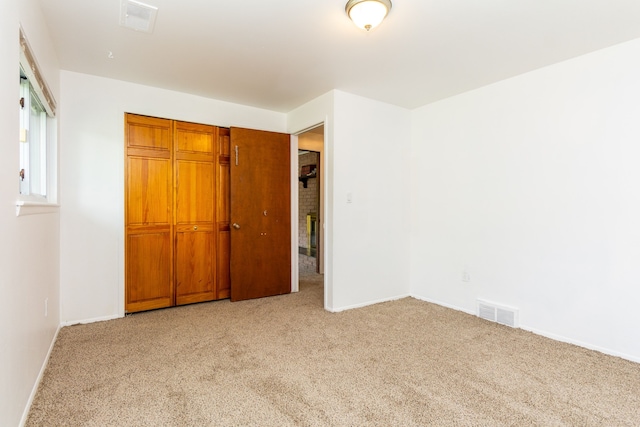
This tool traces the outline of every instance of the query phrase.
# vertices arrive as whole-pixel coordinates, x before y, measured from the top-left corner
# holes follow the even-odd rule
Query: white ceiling
[[[128,81],[281,112],[287,112],[333,88],[407,108],[413,108],[519,74],[599,49],[640,37],[640,0],[394,0],[391,12],[382,25],[369,33],[355,28],[344,12],[345,0],[141,0],[159,8],[153,34],[139,33],[119,26],[120,0],[40,0],[63,69]]]

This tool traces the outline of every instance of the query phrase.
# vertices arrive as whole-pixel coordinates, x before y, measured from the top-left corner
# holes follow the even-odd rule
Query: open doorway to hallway
[[[298,267],[300,283],[310,280],[316,283],[323,283],[324,263],[323,220],[324,198],[323,172],[324,152],[324,126],[321,125],[298,135],[298,256]]]
[[[318,254],[318,224],[319,202],[318,168],[320,159],[320,153],[314,151],[298,150],[299,176],[298,221],[299,236],[298,240],[299,266],[299,270],[300,274],[319,273],[317,260]]]

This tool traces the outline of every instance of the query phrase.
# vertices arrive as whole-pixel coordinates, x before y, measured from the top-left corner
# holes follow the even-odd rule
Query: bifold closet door
[[[126,159],[125,196],[125,311],[130,312],[166,307],[174,305],[173,274],[173,217],[172,213],[173,197],[173,167],[171,157],[171,121],[128,114],[125,118]]]
[[[212,126],[181,122],[174,122],[173,136],[175,163],[175,269],[176,301],[177,305],[214,300],[216,296],[216,242],[217,228],[215,210],[216,206],[215,175],[215,156],[218,140],[216,127]]]
[[[216,211],[217,229],[217,299],[230,298],[230,234],[230,129],[226,128],[218,128],[218,146],[217,161],[216,165],[217,193],[216,197],[217,201]]]
[[[214,126],[150,117],[126,113],[125,121],[125,312],[133,312],[226,298],[230,295],[230,130]]]

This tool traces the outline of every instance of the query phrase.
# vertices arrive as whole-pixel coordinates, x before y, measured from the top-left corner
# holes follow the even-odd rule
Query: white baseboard
[[[335,313],[353,309],[360,308],[380,303],[398,300],[404,298],[412,296],[408,294],[403,294],[387,298],[376,300],[369,301],[352,305],[336,308],[329,309],[325,307],[326,310]]]
[[[80,320],[67,321],[61,322],[61,327],[70,326],[80,324],[86,324],[116,319],[124,317],[123,315],[115,314],[116,315],[112,315]]]
[[[472,310],[468,310],[460,307],[444,303],[440,301],[435,300],[428,298],[423,297],[414,295],[411,295],[413,298],[440,306],[473,315],[475,316],[476,312]]]
[[[628,360],[633,362],[640,363],[640,357],[630,355],[594,345],[555,334],[533,328],[527,326],[521,325],[520,328],[538,335],[557,341],[575,345],[584,348]]]
[[[557,341],[575,345],[587,349],[597,351],[601,353],[617,357],[634,362],[640,363],[640,357],[630,355],[587,343],[544,331],[524,325],[520,325],[519,328],[550,339]],[[477,316],[476,311],[464,309],[463,308],[448,304],[435,300],[414,295],[411,296],[416,299],[417,299],[455,310],[467,313],[472,315]]]
[[[59,325],[53,337],[49,348],[40,370],[33,387],[21,418],[19,426],[23,427],[26,423],[32,404],[42,379],[50,358],[53,349],[58,336],[60,330],[62,326]]]

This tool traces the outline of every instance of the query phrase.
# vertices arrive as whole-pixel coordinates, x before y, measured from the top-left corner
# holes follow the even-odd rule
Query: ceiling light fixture
[[[345,7],[346,13],[355,24],[357,26],[367,31],[369,31],[374,28],[382,22],[389,12],[392,6],[391,0],[349,0]]]

